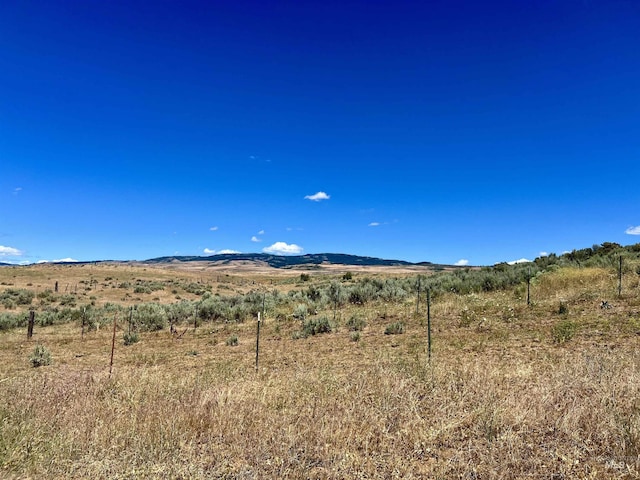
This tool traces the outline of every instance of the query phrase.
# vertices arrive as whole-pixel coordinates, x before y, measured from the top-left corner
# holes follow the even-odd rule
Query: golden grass
[[[338,314],[343,320],[356,311],[368,320],[359,342],[353,342],[345,326],[332,333],[293,341],[298,322],[268,319],[261,331],[259,370],[254,370],[256,324],[207,324],[176,339],[166,331],[142,334],[140,343],[124,347],[119,326],[113,376],[108,376],[111,332],[105,329],[80,337],[80,327],[72,324],[38,329],[30,343],[23,331],[4,332],[0,346],[0,476],[10,478],[501,478],[640,478],[640,353],[636,350],[640,325],[634,278],[628,278],[622,299],[612,295],[616,284],[607,271],[586,270],[547,273],[534,284],[534,305],[526,307],[518,291],[438,298],[432,306],[434,343],[432,361],[427,362],[425,321],[414,316],[412,300],[397,305],[371,304],[365,307],[346,307]],[[577,323],[576,337],[561,345],[554,343],[550,329],[564,318]],[[53,365],[32,369],[27,360],[36,343],[45,344],[53,354]],[[402,319],[408,330],[402,335],[383,335],[386,324]],[[557,314],[559,298],[569,303],[566,315]],[[240,338],[237,348],[225,345],[231,334]],[[610,299],[613,309],[599,309],[600,300]]]

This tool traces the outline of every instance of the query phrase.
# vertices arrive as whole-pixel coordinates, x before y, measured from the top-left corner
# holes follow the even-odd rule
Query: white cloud
[[[454,263],[455,266],[466,266],[469,264],[469,260],[465,259],[461,259]]]
[[[217,254],[215,255],[224,254],[231,254],[242,253],[240,252],[235,250],[227,249],[223,249],[218,251],[207,248],[206,247],[203,251],[204,254],[208,255],[212,255]]]
[[[42,264],[49,263],[49,261],[47,260],[40,260],[35,263],[37,264]]]
[[[378,222],[372,222],[367,225],[370,227],[376,227],[382,225]]]
[[[512,265],[523,263],[529,263],[532,261],[525,258],[521,258],[521,259],[506,262],[507,264]]]
[[[56,263],[73,263],[78,262],[78,260],[71,258],[68,257],[66,258],[54,260],[51,262]]]
[[[631,235],[640,235],[640,226],[631,226],[625,230],[625,233]]]
[[[251,241],[254,242],[261,242],[262,240],[256,236],[252,236]]]
[[[258,233],[258,235],[264,235],[265,233],[265,231],[264,230],[260,230]]]
[[[263,252],[266,253],[279,254],[283,255],[300,254],[303,250],[303,248],[295,244],[288,244],[284,242],[277,242],[272,245],[263,249]]]
[[[12,257],[16,256],[20,256],[24,253],[23,252],[17,249],[12,247],[4,246],[0,245],[0,257],[6,257],[10,256]]]
[[[312,195],[308,195],[304,197],[304,198],[309,200],[318,202],[324,200],[326,200],[330,199],[330,196],[324,192],[320,191]]]
[[[12,193],[15,195],[17,195],[23,190],[22,187],[18,187],[14,189]]]
[[[217,226],[213,226],[208,230],[213,231],[217,231],[219,227]]]
[[[548,252],[544,251],[540,251],[542,252],[539,252],[539,256],[541,257],[545,257],[549,255]]]

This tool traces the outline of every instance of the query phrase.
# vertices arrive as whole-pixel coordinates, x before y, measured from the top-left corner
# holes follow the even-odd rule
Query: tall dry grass
[[[610,279],[592,271],[567,279],[557,272],[535,285],[538,294],[532,307],[524,307],[517,291],[477,295],[441,297],[433,306],[434,350],[431,362],[427,362],[424,318],[414,316],[411,305],[371,305],[363,315],[367,321],[359,342],[352,342],[347,328],[299,340],[292,338],[300,322],[268,320],[262,331],[259,371],[254,370],[255,324],[206,325],[175,340],[166,331],[144,334],[140,343],[124,348],[119,328],[113,376],[108,375],[110,332],[101,330],[81,338],[74,324],[38,329],[34,342],[27,343],[23,332],[13,331],[3,334],[0,352],[0,476],[11,478],[398,478],[640,478],[640,354],[637,350],[638,316],[633,293],[614,301],[610,311],[598,308],[598,288],[610,288]],[[563,317],[556,312],[558,297],[543,299],[544,288],[571,300],[567,316],[579,326],[575,337],[563,344],[554,343],[550,329]],[[54,365],[35,369],[28,366],[28,356],[36,341],[46,345],[53,353]],[[400,318],[407,327],[403,335],[384,335],[385,325]],[[239,347],[229,347],[225,341],[231,335],[238,335]],[[348,319],[351,307],[345,307],[340,316]]]

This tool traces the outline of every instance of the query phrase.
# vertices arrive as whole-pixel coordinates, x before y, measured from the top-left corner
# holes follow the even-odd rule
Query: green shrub
[[[349,330],[354,332],[358,331],[362,331],[366,325],[366,323],[363,319],[356,315],[352,315],[346,323],[346,325]]]
[[[76,305],[76,299],[73,295],[68,294],[60,296],[59,301],[60,305],[72,307]]]
[[[384,334],[387,335],[403,334],[405,329],[404,323],[400,322],[396,322],[389,325],[385,328]]]
[[[358,342],[359,341],[361,336],[359,331],[353,331],[350,333],[350,337],[351,341],[356,342]]]
[[[33,292],[25,289],[8,289],[1,293],[0,294],[0,300],[6,308],[13,308],[6,305],[30,305],[35,295]]]
[[[239,344],[239,340],[237,336],[235,335],[231,335],[226,341],[226,345],[229,346],[236,346]]]
[[[156,303],[146,303],[140,305],[134,310],[133,321],[137,329],[144,331],[157,331],[166,328],[167,322],[167,313],[164,306]]]
[[[7,330],[15,328],[23,327],[27,325],[27,313],[17,314],[13,314],[4,312],[0,314],[0,331]]]
[[[326,316],[322,316],[322,317],[310,319],[306,321],[303,325],[302,332],[304,336],[306,336],[332,332],[332,328],[329,320]]]
[[[36,345],[29,359],[32,366],[35,367],[50,365],[52,361],[51,354],[47,348],[42,345]]]
[[[138,333],[134,332],[125,332],[123,335],[124,343],[125,347],[136,343],[139,341],[139,337]]]
[[[575,334],[577,330],[577,325],[574,321],[570,320],[563,320],[556,324],[552,328],[552,336],[554,343],[561,344],[565,343],[572,339]]]
[[[293,314],[293,317],[299,320],[303,321],[307,318],[308,314],[308,308],[306,304],[300,304],[295,307]]]

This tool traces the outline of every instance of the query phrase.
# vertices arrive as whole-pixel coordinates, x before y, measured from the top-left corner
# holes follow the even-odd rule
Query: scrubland
[[[112,266],[109,274],[95,267],[90,275],[77,266],[63,270],[1,268],[2,290],[33,290],[32,303],[5,306],[6,326],[0,333],[0,476],[7,478],[333,478],[505,478],[640,478],[640,277],[632,264],[625,273],[620,296],[616,268],[606,266],[537,268],[530,283],[530,305],[526,300],[526,281],[480,289],[440,288],[445,280],[422,276],[419,291],[417,277],[377,273],[366,281],[367,273],[346,276],[311,273],[304,281],[296,276],[223,277],[212,274]],[[59,304],[64,292],[43,294],[57,275],[61,284],[83,283],[72,307]],[[36,323],[34,337],[28,340],[23,320],[15,319],[30,308],[52,322]],[[149,302],[166,313],[149,323],[129,307]],[[28,359],[37,345],[45,346],[52,358],[52,364],[34,368]],[[133,293],[137,281],[164,282],[162,290]],[[429,285],[432,347],[429,359],[425,287]],[[113,321],[117,328],[113,368],[109,374]],[[263,315],[256,369],[257,310]],[[139,340],[126,346],[122,336],[133,328]],[[171,304],[184,303],[184,314],[171,317]],[[402,334],[385,334],[391,324],[402,324]],[[64,307],[80,313],[59,316]]]

